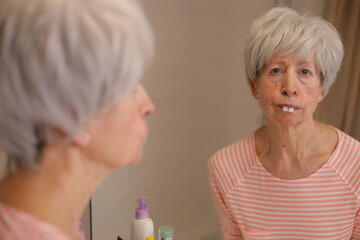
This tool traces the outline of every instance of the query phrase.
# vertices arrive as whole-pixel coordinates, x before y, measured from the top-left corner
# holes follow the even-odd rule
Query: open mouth
[[[283,110],[285,112],[291,112],[291,113],[295,111],[296,110],[300,109],[298,106],[285,104],[279,104],[281,105],[276,105]]]
[[[284,112],[294,112],[295,109],[292,107],[283,106],[282,109]]]

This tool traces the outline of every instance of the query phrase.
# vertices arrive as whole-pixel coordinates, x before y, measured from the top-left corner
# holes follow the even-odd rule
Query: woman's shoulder
[[[338,136],[338,141],[336,149],[340,153],[344,153],[344,151],[348,152],[349,154],[350,152],[357,153],[354,157],[358,157],[358,160],[360,160],[360,142],[353,137],[346,133],[334,127],[332,128],[337,132]]]
[[[23,239],[29,239],[46,240],[50,239],[57,240],[71,240],[63,234],[54,226],[50,224],[43,222],[31,215],[13,207],[7,205],[0,202],[0,237],[2,240]]]
[[[232,171],[235,169],[245,169],[245,167],[251,166],[251,162],[256,162],[256,156],[254,142],[254,131],[252,133],[245,137],[233,143],[222,148],[213,154],[209,161],[208,166],[210,169],[214,169],[224,171]]]
[[[340,176],[342,178],[350,185],[353,190],[360,194],[360,175],[358,174],[360,171],[360,142],[346,133],[334,127],[338,135],[338,142],[336,148],[328,162],[332,167]]]
[[[322,138],[321,145],[324,149],[323,150],[331,153],[331,159],[341,158],[342,159],[349,157],[353,159],[357,157],[360,162],[359,156],[360,150],[360,142],[348,134],[341,130],[333,126],[322,123],[318,123],[320,131],[322,134]],[[352,151],[355,155],[349,155]]]
[[[355,145],[353,146],[359,148],[360,146],[360,142],[358,140],[344,132],[340,130],[338,130],[339,133],[345,142],[349,144],[349,143]]]
[[[241,154],[244,150],[248,150],[251,151],[253,147],[253,145],[254,133],[252,133],[247,136],[236,141],[224,147],[217,151],[212,155],[211,159],[215,158],[218,159],[230,159],[238,157],[239,152]]]

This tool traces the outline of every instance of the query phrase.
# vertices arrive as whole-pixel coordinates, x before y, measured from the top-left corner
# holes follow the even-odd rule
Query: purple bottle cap
[[[150,217],[149,210],[147,207],[148,198],[142,197],[144,198],[140,198],[137,200],[138,204],[138,208],[136,210],[135,214],[135,218],[139,220],[145,219]]]
[[[79,230],[81,234],[82,238],[82,240],[86,240],[86,234],[84,230],[82,228],[83,221],[81,219],[79,222]]]

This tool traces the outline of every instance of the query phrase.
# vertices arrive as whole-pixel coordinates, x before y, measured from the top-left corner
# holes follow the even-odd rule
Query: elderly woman
[[[318,104],[326,95],[335,78],[340,66],[343,55],[343,47],[337,32],[332,25],[322,19],[300,15],[288,8],[274,8],[254,22],[251,28],[245,51],[245,57],[247,76],[253,96],[258,102],[266,119],[266,124],[248,136],[218,151],[209,162],[209,178],[220,217],[225,239],[360,239],[360,175],[360,143],[334,127],[314,120],[313,114]]]
[[[137,163],[142,157],[143,145],[147,135],[147,125],[144,118],[154,110],[153,104],[139,81],[152,54],[153,42],[152,33],[144,16],[137,3],[131,0],[2,0],[0,6],[0,149],[7,154],[8,170],[5,178],[0,181],[0,239],[5,240],[23,239],[50,240],[58,240],[81,239],[78,222],[91,195],[99,184],[109,173],[118,168]]]

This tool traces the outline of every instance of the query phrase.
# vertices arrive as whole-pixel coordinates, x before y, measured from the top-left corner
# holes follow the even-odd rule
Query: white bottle
[[[152,219],[150,217],[149,210],[147,207],[147,203],[148,199],[146,198],[140,198],[136,201],[138,202],[138,207],[135,212],[135,216],[132,222],[131,227],[131,240],[144,240],[148,237],[154,237],[154,227]]]

